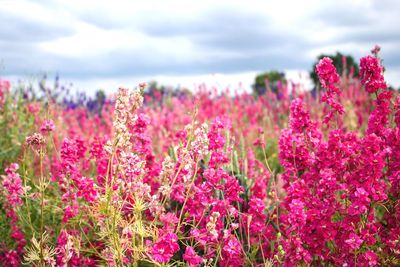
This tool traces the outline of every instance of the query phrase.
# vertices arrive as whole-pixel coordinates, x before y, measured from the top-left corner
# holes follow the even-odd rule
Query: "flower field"
[[[76,103],[60,101],[53,91],[43,86],[42,95],[0,79],[0,266],[400,266],[400,94],[387,88],[377,48],[360,60],[360,78],[338,73],[329,57],[322,59],[316,67],[321,86],[316,94],[300,90],[298,85],[281,85],[278,95],[269,91],[264,95],[236,94],[232,96],[204,88],[193,94],[146,94],[146,84],[141,84],[135,89],[120,88],[116,94],[95,102]]]

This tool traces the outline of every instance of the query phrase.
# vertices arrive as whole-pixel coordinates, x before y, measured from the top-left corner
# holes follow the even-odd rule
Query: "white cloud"
[[[14,76],[29,75],[42,71],[58,73],[63,77],[89,87],[99,86],[99,82],[116,85],[120,79],[125,81],[158,78],[162,81],[174,82],[207,79],[215,72],[227,77],[220,80],[227,85],[237,83],[239,79],[248,80],[249,73],[271,69],[301,69],[308,70],[319,53],[332,53],[338,51],[354,55],[356,59],[368,53],[373,44],[381,44],[390,83],[400,86],[400,53],[398,49],[400,42],[400,18],[397,14],[400,9],[400,1],[378,1],[369,0],[345,1],[288,1],[226,1],[185,1],[181,0],[165,1],[154,1],[62,0],[37,2],[24,0],[19,1],[2,1],[0,8],[0,55],[4,68],[0,69],[0,76]]]

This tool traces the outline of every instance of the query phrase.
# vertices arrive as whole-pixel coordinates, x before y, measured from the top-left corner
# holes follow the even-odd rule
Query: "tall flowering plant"
[[[255,98],[248,94],[234,95],[210,93],[204,90],[184,97],[160,95],[153,99],[143,99],[144,83],[136,90],[120,88],[115,98],[105,101],[99,114],[82,107],[67,109],[55,102],[32,101],[9,91],[9,83],[0,83],[2,94],[0,106],[0,165],[4,171],[0,177],[0,265],[11,266],[29,265],[40,266],[254,266],[343,265],[351,266],[398,265],[399,213],[399,152],[400,99],[387,89],[382,74],[383,69],[377,56],[378,49],[374,49],[374,55],[361,59],[361,80],[338,75],[330,59],[324,58],[316,68],[325,89],[320,99],[307,92],[300,92],[294,84],[290,95],[286,86],[280,86],[278,95],[271,93]]]
[[[289,127],[283,131],[279,141],[280,160],[285,170],[282,176],[285,182],[284,187],[287,193],[282,205],[285,210],[281,217],[282,226],[285,237],[282,243],[287,256],[284,265],[291,266],[302,264],[322,264],[329,263],[334,265],[359,266],[399,265],[399,208],[399,125],[397,119],[399,111],[385,83],[379,59],[376,55],[361,58],[361,82],[367,92],[374,95],[375,108],[369,116],[366,134],[348,131],[341,123],[329,126],[328,139],[324,139],[320,124],[310,119],[309,113],[304,107],[302,99],[292,101]],[[334,96],[339,96],[340,80],[330,59],[324,57],[316,67],[321,83],[327,90],[322,100],[332,107],[323,123],[327,123],[335,113],[339,121],[344,111],[339,98]]]

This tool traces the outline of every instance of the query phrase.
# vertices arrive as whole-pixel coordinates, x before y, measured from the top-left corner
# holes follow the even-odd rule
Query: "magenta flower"
[[[221,259],[220,266],[242,266],[242,251],[241,244],[234,235],[230,235],[224,238],[224,245],[222,251],[222,255]]]
[[[160,221],[164,223],[164,228],[167,230],[173,230],[175,226],[179,221],[179,220],[175,214],[171,212],[167,212],[169,213],[162,213],[160,216]]]
[[[250,231],[255,233],[260,232],[262,231],[265,225],[266,217],[264,213],[265,205],[263,200],[254,196],[250,199],[249,205],[250,207],[248,212],[249,218],[249,222],[248,223],[250,227]]]
[[[3,186],[6,191],[6,195],[7,201],[12,207],[22,206],[23,202],[21,198],[24,192],[22,185],[22,181],[17,171],[19,169],[19,165],[16,163],[12,163],[5,171],[6,175],[4,176],[3,177]]]
[[[291,203],[289,205],[289,211],[290,211],[288,220],[292,227],[299,229],[306,223],[306,218],[307,218],[306,214],[304,210],[305,207],[303,202],[302,201],[297,199],[293,199]]]
[[[336,92],[336,87],[332,86],[337,83],[338,83],[340,79],[336,69],[333,63],[332,59],[328,58],[329,57],[324,57],[324,58],[320,60],[318,64],[316,66],[316,71],[319,77],[320,82],[323,88],[334,89]],[[337,92],[339,92],[338,89]]]
[[[371,266],[378,266],[378,258],[375,252],[372,251],[368,251],[362,254],[362,258],[366,264],[366,265]]]
[[[310,116],[309,112],[304,109],[304,106],[303,101],[301,98],[297,98],[292,101],[290,108],[291,115],[289,119],[289,123],[291,128],[296,132],[302,133],[304,129],[305,129],[311,126]]]
[[[339,76],[331,58],[325,57],[319,61],[316,67],[316,71],[319,77],[322,87],[327,89],[326,93],[321,97],[321,101],[327,103],[332,109],[325,117],[324,121],[325,123],[329,122],[332,117],[333,117],[334,111],[338,112],[340,114],[344,114],[344,108],[339,99],[337,99],[341,94],[340,90],[336,85],[340,80]]]
[[[163,263],[168,263],[175,253],[179,250],[178,239],[177,235],[174,233],[167,233],[162,236],[157,241],[152,247],[151,249],[152,257],[156,262]]]
[[[346,241],[345,239],[345,243],[349,245],[352,250],[358,250],[364,241],[363,239],[362,239],[357,235],[353,233],[352,232],[349,236],[349,237]]]
[[[10,82],[6,80],[1,80],[0,78],[0,109],[1,109],[5,102],[6,94],[8,93],[10,86]]]
[[[0,260],[4,263],[7,263],[3,266],[18,267],[20,266],[20,260],[17,251],[13,250],[11,250],[4,253],[4,256],[0,256]]]
[[[48,133],[54,131],[55,127],[54,122],[51,120],[45,120],[42,124],[40,128],[40,130],[43,134]]]
[[[385,83],[383,75],[382,76],[383,69],[379,62],[377,58],[369,55],[360,59],[360,70],[361,82],[365,87],[366,91],[369,93],[374,93],[378,91],[380,89],[386,89],[387,87],[386,83]]]
[[[375,55],[376,58],[379,52],[380,52],[381,48],[379,45],[375,45],[371,50],[371,53]]]
[[[70,234],[65,230],[61,230],[57,240],[57,252],[58,252],[56,256],[57,266],[67,267],[68,266],[78,266],[79,264],[79,254],[76,252],[78,251],[74,246],[73,236]]]
[[[75,217],[79,212],[79,208],[78,204],[74,203],[76,204],[69,205],[66,207],[64,213],[62,222],[64,223],[68,222],[71,218]]]
[[[202,262],[203,261],[201,257],[197,255],[197,254],[193,248],[194,247],[189,246],[187,247],[186,248],[184,256],[183,254],[183,259],[188,263],[190,267],[199,266]]]
[[[11,236],[13,238],[17,245],[16,249],[18,253],[21,253],[23,250],[27,242],[23,233],[18,227],[17,224],[18,222],[12,219],[11,222],[12,225],[11,228],[12,229]]]

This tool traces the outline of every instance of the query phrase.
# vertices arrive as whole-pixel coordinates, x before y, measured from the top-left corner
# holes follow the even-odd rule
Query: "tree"
[[[283,85],[287,82],[284,74],[285,73],[274,70],[273,71],[265,72],[257,75],[255,79],[254,90],[256,95],[263,95],[266,91],[269,86],[270,88],[273,92],[278,93],[279,82]],[[267,80],[269,84],[265,84]]]

